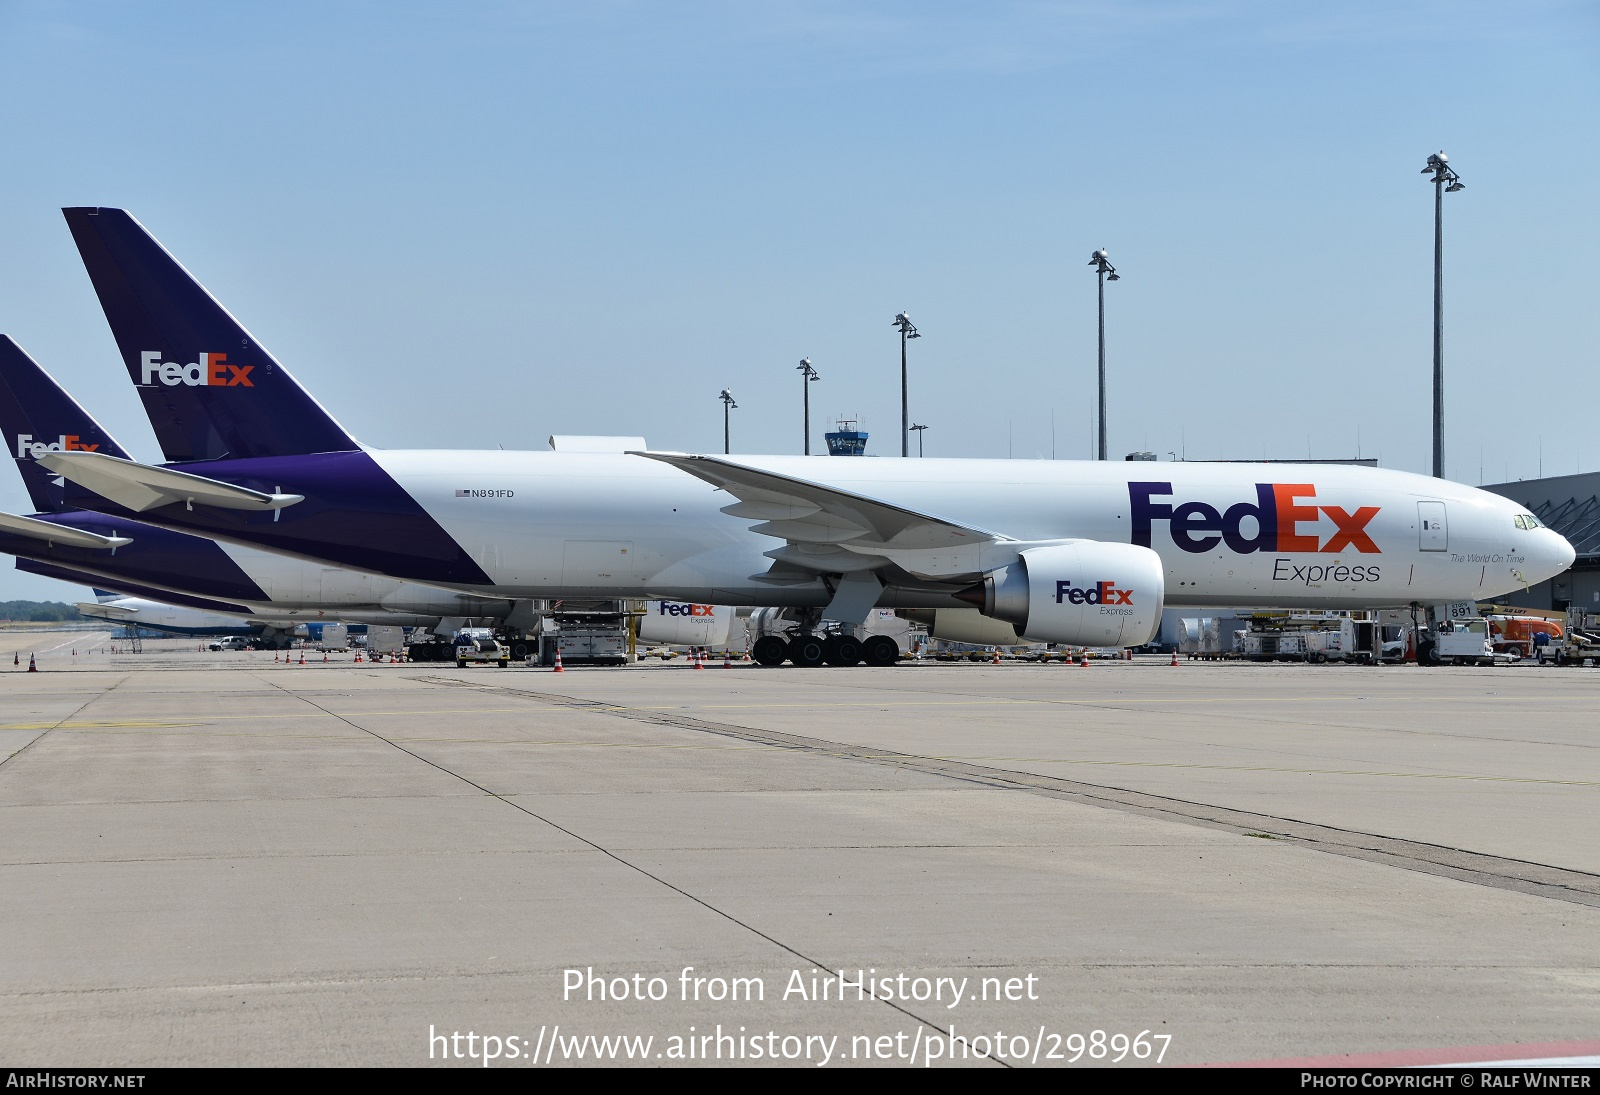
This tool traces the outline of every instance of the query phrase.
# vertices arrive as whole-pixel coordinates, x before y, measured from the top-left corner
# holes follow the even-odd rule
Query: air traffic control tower
[[[836,421],[835,430],[824,434],[830,456],[863,456],[868,436],[867,432],[856,429],[858,423],[856,419],[841,418]]]

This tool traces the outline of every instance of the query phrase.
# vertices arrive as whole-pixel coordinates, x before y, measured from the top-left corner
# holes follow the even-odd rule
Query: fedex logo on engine
[[[1129,589],[1117,589],[1113,581],[1102,581],[1087,587],[1074,587],[1070,581],[1056,581],[1055,586],[1055,601],[1058,605],[1064,601],[1076,605],[1131,605],[1133,590]]]
[[[158,351],[145,351],[140,354],[141,386],[152,386],[157,382],[166,386],[254,387],[249,375],[254,365],[235,365],[227,362],[225,353],[200,353],[198,361],[185,364],[161,361],[162,354]]]
[[[664,602],[660,602],[659,614],[663,616],[690,617],[714,617],[714,606],[686,603]]]
[[[1150,548],[1154,521],[1166,521],[1173,544],[1190,553],[1204,553],[1224,542],[1231,551],[1243,554],[1255,552],[1309,552],[1336,553],[1348,550],[1372,554],[1382,553],[1365,529],[1380,511],[1380,507],[1357,507],[1353,513],[1336,506],[1315,504],[1316,490],[1313,484],[1256,483],[1256,501],[1236,503],[1221,511],[1205,502],[1190,501],[1175,505],[1156,499],[1173,494],[1170,482],[1130,482],[1129,487],[1133,543]],[[1325,515],[1335,527],[1331,535],[1323,542],[1314,530],[1302,531],[1302,526],[1313,526]],[[1255,524],[1254,532],[1247,535],[1243,526],[1247,518]]]
[[[79,435],[62,435],[54,442],[35,441],[32,436],[23,434],[16,437],[15,453],[17,460],[30,458],[37,459],[48,452],[79,451],[97,451],[100,445],[83,443]]]

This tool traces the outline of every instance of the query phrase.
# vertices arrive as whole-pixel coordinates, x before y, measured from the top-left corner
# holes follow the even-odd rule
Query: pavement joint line
[[[646,868],[515,801],[511,797],[495,792],[471,779],[409,749],[395,741],[324,708],[313,701],[284,688],[282,692],[339,719],[352,727],[433,768],[476,789],[539,822],[578,841],[622,866],[676,893],[730,923],[766,941],[784,952],[811,964],[814,968],[824,970],[842,968],[823,963]],[[920,1024],[931,1028],[948,1038],[952,1035],[950,1029],[920,1015],[896,1002],[875,997],[879,1002]],[[992,1062],[1004,1068],[1014,1067],[995,1057]]]
[[[1105,785],[883,750],[853,747],[836,742],[678,716],[639,712],[570,696],[443,678],[430,678],[436,684],[523,696],[539,702],[591,707],[619,718],[705,732],[807,753],[903,768],[998,789],[1014,790],[1251,836],[1265,835],[1301,847],[1488,887],[1600,908],[1600,874],[1249,811],[1235,809]]]
[[[124,682],[130,678],[132,674],[127,674],[102,691],[92,694],[72,712],[48,727],[17,750],[0,759],[1,768],[19,756],[31,749],[57,728],[74,717],[92,704],[108,695]]]
[[[49,867],[63,865],[110,865],[152,863],[219,862],[267,860],[378,859],[402,857],[488,857],[565,856],[589,854],[591,848],[482,848],[464,852],[452,849],[413,848],[373,851],[329,852],[275,851],[155,856],[107,856],[78,859],[62,858],[46,860],[0,861],[0,868]],[[1011,852],[1048,850],[1056,846],[1048,843],[909,843],[831,844],[812,842],[807,848],[830,852],[887,851]],[[687,853],[784,853],[797,851],[795,845],[693,844],[634,845],[629,849],[642,854]],[[1119,842],[1094,845],[1099,848],[1195,847],[1181,842]]]

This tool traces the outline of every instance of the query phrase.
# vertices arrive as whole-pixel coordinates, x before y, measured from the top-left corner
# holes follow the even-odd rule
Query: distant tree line
[[[74,605],[57,602],[46,602],[16,600],[0,602],[0,621],[35,622],[51,622],[74,621],[80,619],[80,614]]]

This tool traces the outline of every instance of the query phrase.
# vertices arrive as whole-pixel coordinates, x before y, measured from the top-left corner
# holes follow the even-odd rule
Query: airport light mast
[[[1452,193],[1464,189],[1464,184],[1448,163],[1448,156],[1441,151],[1430,155],[1422,174],[1432,174],[1435,188],[1434,294],[1433,301],[1433,446],[1432,475],[1437,478],[1444,478],[1444,420],[1442,342],[1442,198],[1444,193]]]
[[[1105,333],[1104,287],[1107,280],[1114,281],[1121,279],[1108,259],[1107,250],[1103,247],[1093,253],[1088,265],[1096,267],[1098,284],[1098,460],[1107,460]]]
[[[894,318],[892,325],[899,329],[901,338],[901,381],[902,457],[909,457],[909,431],[910,425],[908,408],[907,340],[919,338],[920,334],[911,322],[907,313],[903,311]]]
[[[738,407],[729,389],[722,389],[719,396],[720,400],[724,403],[724,455],[731,454],[730,431],[730,419],[729,414],[731,410]]]
[[[809,357],[802,359],[797,368],[802,372],[803,380],[804,455],[810,455],[809,410],[809,384],[818,380],[820,375],[813,368]]]
[[[929,427],[925,424],[912,424],[909,429],[917,433],[918,438],[919,458],[922,458],[924,454],[923,449],[923,432]]]

